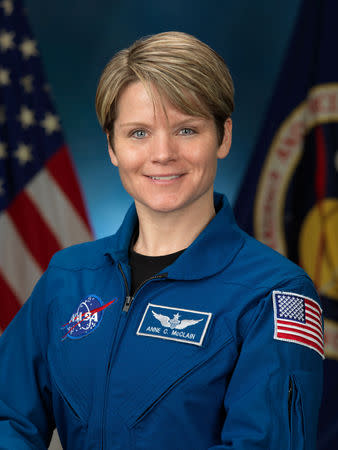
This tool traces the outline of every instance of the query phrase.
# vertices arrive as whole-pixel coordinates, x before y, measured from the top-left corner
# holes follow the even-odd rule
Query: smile
[[[156,180],[172,180],[180,177],[182,175],[172,175],[170,176],[150,176],[151,179]]]

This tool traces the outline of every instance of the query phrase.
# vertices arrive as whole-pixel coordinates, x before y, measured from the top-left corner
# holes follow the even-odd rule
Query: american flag
[[[34,285],[46,268],[53,253],[68,245],[93,239],[81,194],[61,131],[59,119],[53,107],[42,69],[36,42],[30,30],[21,1],[13,0],[1,0],[0,5],[0,293],[0,334],[30,294]]]
[[[274,291],[273,296],[275,327],[274,339],[277,339],[301,344],[311,348],[316,351],[324,358],[324,349],[322,323],[322,310],[318,303],[310,298],[298,294],[286,292]]]

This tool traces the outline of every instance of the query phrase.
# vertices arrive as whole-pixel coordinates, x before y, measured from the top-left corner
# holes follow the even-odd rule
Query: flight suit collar
[[[229,203],[226,197],[222,194],[214,193],[214,203],[217,214],[188,248],[176,259],[174,263],[164,269],[163,272],[167,273],[168,278],[185,280],[192,279],[201,279],[214,274],[222,270],[230,264],[243,245],[244,241],[243,235],[236,223]],[[106,252],[113,260],[128,263],[128,252],[130,241],[137,223],[137,215],[134,203],[129,209],[121,226],[117,232],[112,238],[112,245]]]

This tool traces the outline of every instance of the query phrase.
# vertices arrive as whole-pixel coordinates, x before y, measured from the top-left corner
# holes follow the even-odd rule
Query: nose
[[[156,162],[158,163],[165,164],[172,161],[176,159],[177,155],[176,146],[174,140],[174,138],[167,133],[161,133],[153,139],[151,150],[151,158],[152,162]]]

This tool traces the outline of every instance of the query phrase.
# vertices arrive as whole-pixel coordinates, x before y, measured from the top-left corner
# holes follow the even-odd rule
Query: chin
[[[169,204],[161,203],[159,204],[151,205],[147,205],[149,209],[150,209],[157,212],[167,213],[175,211],[181,208],[180,207],[179,205],[175,205]]]
[[[160,212],[167,213],[175,211],[182,208],[183,205],[182,202],[177,199],[167,199],[161,198],[163,199],[153,199],[150,201],[144,202],[146,201],[140,201],[140,204],[141,203],[149,209],[155,212]]]

